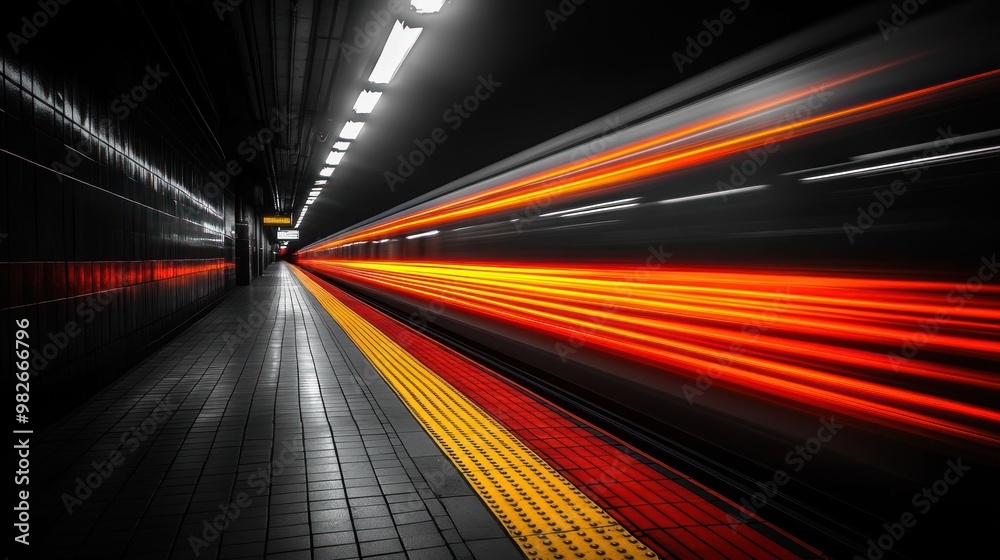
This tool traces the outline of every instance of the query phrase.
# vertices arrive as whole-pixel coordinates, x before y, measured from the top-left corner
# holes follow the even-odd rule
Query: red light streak
[[[802,88],[678,129],[671,130],[642,141],[611,150],[591,159],[558,166],[553,169],[392,219],[300,251],[304,254],[335,248],[358,241],[369,241],[526,206],[535,200],[558,196],[565,200],[619,188],[629,183],[716,160],[732,154],[784,140],[814,133],[901,110],[929,100],[932,96],[1000,74],[1000,69],[979,74],[782,124],[774,125],[775,119],[764,119],[765,127],[759,122],[740,125],[742,121],[787,103],[808,97],[816,88]],[[847,83],[881,70],[884,66],[860,72],[820,86],[826,88]]]
[[[903,429],[960,438],[993,445],[1000,444],[1000,410],[956,399],[952,394],[1000,391],[1000,376],[939,360],[943,357],[996,361],[1000,355],[1000,287],[988,285],[960,307],[947,301],[956,286],[946,282],[836,276],[825,272],[688,269],[643,271],[641,282],[629,266],[547,266],[501,263],[479,264],[328,260],[310,259],[300,263],[308,268],[380,290],[444,304],[451,308],[553,337],[569,346],[571,339],[581,341],[589,348],[657,367],[667,373],[695,378],[704,371],[719,375],[717,383],[799,404],[809,405]],[[888,353],[902,354],[902,346],[914,339],[924,338],[917,355],[908,360],[894,360]],[[949,388],[949,397],[927,392],[928,380]],[[934,322],[936,334],[924,336],[919,325]]]

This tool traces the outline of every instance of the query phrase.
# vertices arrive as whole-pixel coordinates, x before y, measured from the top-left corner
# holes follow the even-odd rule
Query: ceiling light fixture
[[[410,5],[417,11],[415,12],[424,14],[428,13],[436,13],[440,11],[446,0],[411,0]]]
[[[381,53],[369,78],[370,82],[378,84],[388,84],[398,70],[408,53],[414,45],[423,28],[413,28],[407,27],[397,19],[390,33]]]
[[[363,114],[371,113],[382,95],[382,92],[374,92],[365,90],[360,93],[353,109],[356,113]]]
[[[343,158],[346,152],[331,151],[326,159],[325,163],[331,166],[335,166],[339,164]]]
[[[360,132],[364,125],[364,122],[348,121],[344,126],[340,134],[341,137],[352,140],[357,138]]]

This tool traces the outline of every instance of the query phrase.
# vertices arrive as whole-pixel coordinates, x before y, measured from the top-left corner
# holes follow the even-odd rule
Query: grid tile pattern
[[[297,268],[292,268],[299,278],[363,351],[425,429],[459,469],[528,558],[578,558],[607,556],[613,558],[657,558],[655,554],[508,431],[456,389],[344,304]]]
[[[822,557],[820,553],[754,516],[749,523],[731,523],[745,517],[737,505],[712,492],[683,474],[641,453],[570,413],[507,381],[496,374],[350,296],[311,273],[305,272],[351,309],[391,338],[404,346],[408,352],[451,384],[493,417],[637,537],[663,557],[689,559],[781,559]]]
[[[354,348],[345,344],[346,336],[283,267],[276,268],[250,287],[237,289],[219,307],[130,372],[33,441],[38,470],[31,488],[40,488],[32,538],[46,558],[419,558],[514,558],[520,554],[485,507],[391,391]]]

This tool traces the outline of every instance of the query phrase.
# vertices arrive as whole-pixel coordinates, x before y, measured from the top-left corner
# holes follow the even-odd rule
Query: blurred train
[[[992,28],[997,8],[984,3],[954,6],[889,26],[853,14],[756,51],[296,252],[293,259],[382,309],[608,426],[749,508],[837,555],[868,557],[962,556],[1000,524],[996,506],[1000,457],[1000,224],[996,211],[1000,146],[1000,39]],[[883,537],[906,512],[918,523],[885,547]],[[934,489],[947,476],[946,497]]]

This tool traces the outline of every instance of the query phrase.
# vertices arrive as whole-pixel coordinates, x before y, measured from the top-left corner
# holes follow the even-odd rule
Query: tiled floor
[[[631,448],[610,435],[391,318],[379,312],[318,277],[312,276],[322,287],[393,340],[405,344],[406,350],[478,405],[647,545],[663,557],[689,560],[820,558],[820,553],[754,516],[743,517],[738,506],[709,490],[683,474]]]
[[[473,491],[340,329],[283,267],[271,267],[262,279],[233,293],[216,309],[103,392],[32,441],[33,549],[46,558],[411,558],[518,558],[520,553]]]

